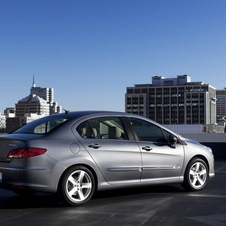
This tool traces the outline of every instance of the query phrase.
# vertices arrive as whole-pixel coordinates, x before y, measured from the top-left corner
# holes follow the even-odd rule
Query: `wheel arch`
[[[198,154],[200,155],[197,155],[193,156],[187,164],[186,169],[187,167],[191,161],[192,161],[197,158],[202,159],[206,164],[208,168],[209,171],[209,166],[210,168],[209,163],[206,157],[202,155]]]
[[[65,169],[63,173],[62,173],[58,182],[57,189],[57,191],[59,191],[61,183],[62,180],[66,172],[71,169],[71,168],[80,166],[85,167],[90,170],[93,175],[93,176],[95,180],[95,191],[97,190],[98,184],[98,178],[96,173],[94,169],[88,165],[83,163],[80,163],[72,165]]]

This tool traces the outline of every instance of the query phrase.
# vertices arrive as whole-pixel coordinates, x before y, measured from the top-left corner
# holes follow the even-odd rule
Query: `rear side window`
[[[125,131],[122,123],[119,117],[101,117],[100,118],[96,118],[88,120],[82,123],[77,127],[77,131],[80,135],[80,136],[84,138],[103,139],[115,139],[128,140],[128,137]]]
[[[55,117],[51,116],[53,117],[47,117],[36,120],[22,127],[14,132],[15,133],[32,134],[44,134],[49,133],[49,132],[63,123],[68,120],[68,118],[60,117]]]
[[[37,134],[44,134],[50,132],[50,131],[64,122],[68,120],[65,119],[60,119],[56,120],[50,120],[39,125],[34,128],[34,133]]]
[[[149,122],[140,119],[134,118],[129,118],[130,123],[139,140],[142,141],[162,142],[166,142],[166,139],[161,128],[158,126]]]

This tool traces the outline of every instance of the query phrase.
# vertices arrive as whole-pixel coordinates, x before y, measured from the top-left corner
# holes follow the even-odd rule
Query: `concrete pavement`
[[[73,225],[86,226],[90,225],[95,226],[113,226],[117,225],[124,226],[145,226],[149,225],[172,226],[190,225],[195,226],[209,225],[214,226],[221,226],[226,225],[226,162],[216,162],[215,168],[216,172],[216,177],[210,181],[206,188],[199,192],[186,192],[178,185],[140,187],[132,189],[126,189],[110,190],[97,193],[93,199],[85,205],[77,207],[67,207],[58,202],[55,195],[49,194],[39,193],[32,197],[28,198],[19,196],[10,191],[0,190],[0,226],[14,226],[18,225],[29,226],[54,226],[58,225],[63,226]]]

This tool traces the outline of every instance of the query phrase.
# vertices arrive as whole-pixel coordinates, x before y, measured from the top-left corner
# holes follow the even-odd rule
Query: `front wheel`
[[[184,181],[182,184],[182,185],[185,190],[192,191],[197,191],[203,189],[206,185],[208,181],[208,168],[206,163],[202,159],[196,158],[189,163],[186,169],[184,177]]]
[[[95,180],[93,175],[90,170],[85,167],[81,166],[75,166],[77,167],[73,167],[67,171],[66,172],[61,181],[60,186],[60,191],[59,191],[61,196],[67,204],[74,206],[85,203],[92,198],[93,195],[95,190]]]

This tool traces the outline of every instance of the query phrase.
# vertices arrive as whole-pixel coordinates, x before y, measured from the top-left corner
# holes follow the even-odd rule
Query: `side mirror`
[[[176,144],[178,140],[176,136],[172,135],[170,135],[169,138],[169,145],[171,148],[175,148]]]

